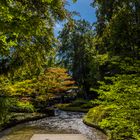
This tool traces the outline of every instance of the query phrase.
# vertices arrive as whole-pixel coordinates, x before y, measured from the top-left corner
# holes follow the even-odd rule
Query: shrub
[[[34,112],[35,110],[34,106],[28,101],[24,102],[18,101],[17,104],[17,110],[20,112]]]
[[[99,123],[110,114],[108,113],[111,112],[115,106],[105,106],[101,105],[90,109],[88,113],[86,114],[84,118],[84,122],[85,122],[91,125],[98,126],[99,126]]]
[[[104,116],[102,120],[100,119],[102,115],[100,115],[96,112],[92,112],[89,114],[95,114],[90,118],[93,118],[93,122],[98,122],[98,124],[102,129],[106,130],[108,134],[110,139],[117,140],[132,140],[134,139],[139,140],[140,138],[140,88],[140,78],[138,74],[121,74],[123,75],[118,75],[114,77],[109,77],[104,80],[108,80],[112,82],[108,83],[106,82],[101,84],[99,91],[98,91],[100,96],[99,97],[98,103],[99,103],[104,106],[108,107],[109,106],[114,106],[111,111],[107,112],[108,114]],[[99,113],[102,114],[102,111]]]

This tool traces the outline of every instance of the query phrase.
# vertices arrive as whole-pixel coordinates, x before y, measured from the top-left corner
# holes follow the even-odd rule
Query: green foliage
[[[90,108],[84,108],[80,106],[75,106],[71,103],[69,104],[59,104],[55,106],[61,110],[67,111],[78,112],[83,112],[87,113],[89,109]]]
[[[6,67],[0,72],[0,74],[6,73],[11,79],[9,80],[29,79],[35,75],[39,75],[43,70],[50,62],[50,54],[52,51],[52,47],[56,41],[54,37],[54,26],[56,22],[65,19],[67,16],[67,11],[65,8],[65,2],[60,0],[54,1],[56,0],[40,0],[35,2],[34,0],[27,0],[23,1],[15,0],[7,0],[3,1],[0,1],[0,46],[1,44],[0,51],[0,60],[7,60],[2,67]]]
[[[35,110],[34,106],[28,101],[23,101],[25,102],[18,101],[16,107],[18,108],[19,112],[20,110],[24,112],[34,112]]]
[[[36,0],[38,1],[30,0],[2,0],[0,3],[0,99],[2,96],[0,107],[0,121],[5,121],[11,107],[15,106],[22,110],[33,111],[34,109],[32,104],[33,100],[39,101],[42,100],[48,100],[56,95],[56,93],[64,92],[70,88],[74,83],[68,75],[65,69],[57,68],[52,68],[48,69],[48,67],[55,66],[55,60],[56,50],[55,46],[56,40],[54,36],[54,26],[57,21],[62,21],[68,17],[68,12],[65,8],[65,1],[59,0]],[[13,97],[17,99],[15,104],[10,104],[10,97],[13,101]]]
[[[73,101],[71,101],[73,102],[68,105],[71,107],[80,107],[84,109],[88,109],[93,107],[93,105],[91,101],[85,100],[81,98],[82,99],[79,98],[77,99]]]
[[[10,116],[9,110],[12,105],[12,102],[10,98],[2,97],[0,97],[0,124],[2,124],[8,121]]]
[[[77,0],[73,0],[74,3],[78,1]]]
[[[103,119],[109,115],[109,112],[112,112],[113,108],[115,108],[115,106],[109,105],[111,106],[107,106],[101,105],[90,109],[88,113],[84,116],[84,122],[90,125],[95,126],[99,126],[100,122],[102,122]]]
[[[10,117],[9,109],[12,109],[13,111],[22,112],[32,112],[36,111],[35,107],[39,107],[37,106],[39,103],[43,103],[46,102],[43,106],[48,103],[49,100],[54,98],[57,96],[64,96],[64,93],[68,90],[72,88],[76,88],[74,85],[75,82],[72,80],[71,76],[69,76],[66,69],[57,67],[55,68],[49,68],[43,71],[45,72],[43,73],[38,76],[34,76],[34,78],[30,79],[23,80],[21,79],[18,81],[12,81],[5,76],[4,75],[0,77],[0,96],[3,98],[0,98],[1,100],[0,109],[0,120],[1,122],[6,121],[9,119],[8,116]],[[14,100],[15,98],[15,103],[13,104],[11,103],[11,99]]]
[[[89,109],[93,107],[93,106],[92,102],[85,100],[81,98],[79,98],[75,100],[70,103],[66,104],[59,104],[56,106],[60,109],[67,111],[71,111],[84,112],[88,112]]]
[[[140,140],[140,73],[140,42],[139,38],[140,34],[140,2],[137,0],[126,0],[122,1],[114,0],[95,0],[92,4],[92,6],[96,7],[97,21],[94,27],[84,20],[71,20],[66,23],[59,36],[60,46],[56,46],[56,40],[53,33],[55,22],[65,19],[69,15],[65,8],[65,1],[59,0],[39,0],[35,2],[34,0],[26,0],[22,1],[16,0],[2,0],[0,3],[0,63],[0,121],[3,123],[8,120],[10,107],[16,105],[23,110],[34,111],[34,105],[52,99],[56,96],[63,96],[65,91],[75,87],[73,86],[75,82],[72,79],[67,73],[66,69],[55,67],[56,63],[55,60],[59,58],[62,66],[66,67],[73,77],[77,84],[85,93],[89,93],[90,88],[94,93],[98,93],[98,99],[93,101],[78,100],[66,105],[60,105],[59,108],[78,111],[79,110],[87,110],[95,105],[100,105],[91,109],[85,117],[83,121],[94,126],[98,126],[106,131],[110,139],[115,140]],[[20,100],[14,104],[10,101],[9,97],[19,98]],[[58,53],[59,57],[56,57],[58,47],[60,48]],[[87,95],[88,94],[84,94],[86,99]],[[73,0],[75,3],[77,0]]]
[[[140,130],[139,132],[140,124],[140,95],[139,97],[140,89],[140,81],[139,77],[140,69],[140,62],[139,60],[140,56],[140,52],[139,48],[140,44],[139,40],[140,18],[140,2],[136,0],[117,1],[113,0],[95,0],[92,4],[92,6],[96,7],[97,21],[95,25],[96,35],[94,39],[94,44],[97,51],[96,59],[98,63],[99,79],[100,81],[98,86],[92,88],[97,88],[93,90],[99,93],[99,97],[94,104],[99,104],[102,109],[106,112],[102,113],[108,114],[100,117],[102,110],[98,113],[96,108],[94,108],[87,114],[86,120],[95,124],[95,123],[99,126],[106,131],[110,139],[115,140],[125,140],[140,139]],[[111,106],[113,107],[111,111],[106,110],[105,107],[109,107]]]
[[[71,106],[81,106],[87,103],[88,103],[88,101],[83,99],[77,99],[73,101],[70,105]]]
[[[93,107],[95,105],[91,103],[93,102],[89,101],[88,102],[82,105],[81,104],[81,108],[89,109]]]
[[[100,97],[99,95],[100,102],[97,102],[104,105],[105,106],[111,105],[116,107],[110,112],[106,111],[108,112],[108,116],[98,122],[100,127],[106,130],[107,130],[110,139],[118,140],[129,139],[139,139],[140,137],[139,126],[140,128],[140,117],[139,119],[140,113],[140,94],[139,96],[140,90],[140,80],[139,75],[135,74],[125,74],[121,75],[118,75],[114,77],[110,77],[106,78],[106,81],[110,81],[110,84],[106,83],[108,82],[102,83],[102,87],[101,85],[99,91]]]
[[[100,0],[95,0],[93,4],[97,9],[97,17],[96,30],[97,34],[96,39],[96,46],[97,46],[100,53],[106,53],[108,52],[113,55],[126,56],[134,58],[139,58],[140,54],[139,53],[139,43],[138,38],[139,34],[140,12],[140,5],[139,1],[135,0],[122,1],[118,1],[109,0],[111,1],[104,0],[106,1]]]
[[[70,72],[71,72],[74,79],[77,83],[85,92],[86,93],[88,93],[92,83],[93,79],[96,79],[95,73],[97,72],[96,67],[97,64],[95,60],[94,56],[96,53],[96,51],[93,45],[93,36],[94,38],[93,26],[85,20],[77,20],[79,21],[74,20],[72,23],[72,24],[69,22],[65,24],[63,29],[61,33],[60,31],[59,39],[61,43],[60,49],[59,51],[59,55],[61,62],[61,64],[68,68]]]
[[[66,69],[57,67],[58,68],[49,68],[44,71],[44,73],[43,73],[38,76],[33,78],[34,79],[29,79],[25,80],[17,81],[14,83],[12,83],[6,84],[4,88],[2,89],[1,89],[4,93],[5,95],[10,96],[28,97],[27,100],[30,100],[30,97],[35,97],[40,100],[48,100],[56,95],[62,94],[63,93],[68,90],[72,88],[77,88],[73,86],[74,84],[74,82],[68,74]]]

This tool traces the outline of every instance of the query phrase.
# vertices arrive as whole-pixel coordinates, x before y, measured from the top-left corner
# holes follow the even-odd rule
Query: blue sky
[[[65,7],[70,11],[75,11],[77,12],[82,16],[80,17],[77,16],[73,18],[77,19],[84,19],[90,22],[91,23],[95,22],[96,20],[95,9],[90,6],[90,3],[94,0],[79,0],[75,3],[72,2],[72,0],[68,0],[69,3],[70,4]],[[55,33],[57,36],[57,32],[61,30],[63,27],[63,23],[57,23],[55,27]]]
[[[65,7],[67,8],[67,9],[71,11],[76,11],[80,13],[81,17],[82,18],[87,20],[92,23],[96,21],[95,10],[95,9],[90,6],[90,3],[94,0],[79,0],[75,3],[72,2],[72,0],[68,0],[68,1],[70,5]]]

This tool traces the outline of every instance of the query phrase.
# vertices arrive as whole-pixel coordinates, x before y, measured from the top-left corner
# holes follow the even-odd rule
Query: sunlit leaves
[[[115,140],[122,140],[127,139],[131,140],[133,139],[140,140],[140,133],[139,129],[140,125],[140,118],[139,120],[140,112],[140,95],[139,97],[140,90],[139,85],[140,87],[139,70],[140,64],[139,59],[140,55],[139,47],[140,45],[138,40],[139,36],[140,22],[140,3],[136,0],[126,0],[122,1],[108,0],[96,0],[92,3],[97,10],[96,13],[97,17],[97,21],[95,25],[96,35],[94,39],[94,43],[99,54],[96,57],[99,63],[100,78],[104,81],[99,82],[100,86],[99,91],[97,88],[96,90],[99,94],[99,99],[97,103],[107,106],[116,106],[118,107],[109,112],[109,116],[105,116],[99,123],[100,127],[107,131],[109,138]],[[94,116],[94,112],[92,115]]]
[[[54,25],[57,20],[62,20],[66,18],[66,13],[67,13],[64,6],[66,2],[59,0],[58,1],[52,0],[42,0],[34,2],[34,0],[27,0],[23,1],[15,0],[17,1],[9,0],[11,1],[5,0],[7,1],[0,1],[0,44],[1,46],[0,51],[0,55],[6,56],[6,57],[10,56],[12,63],[11,65],[13,70],[15,66],[15,64],[17,68],[16,60],[18,59],[18,63],[22,63],[22,67],[26,68],[27,65],[31,65],[35,67],[41,62],[43,63],[39,65],[44,65],[45,61],[48,61],[45,59],[47,55],[52,46],[52,43],[55,41],[53,33],[53,29]],[[28,67],[28,70],[31,71],[30,67]]]
[[[140,90],[140,79],[138,75],[136,74],[125,74],[121,75],[118,75],[114,77],[110,77],[106,78],[105,79],[106,82],[102,84],[98,92],[100,96],[98,97],[101,99],[98,103],[108,106],[109,105],[113,105],[117,106],[117,108],[112,110],[109,114],[109,116],[105,116],[105,118],[101,121],[100,122],[100,126],[104,129],[109,130],[108,133],[111,139],[115,139],[115,140],[127,138],[131,137],[135,139],[139,139],[139,124],[140,118],[139,120],[140,112],[140,94],[139,96]],[[129,131],[126,132],[125,129],[127,127]],[[110,85],[108,82],[106,81],[110,81]]]
[[[67,73],[67,70],[63,68],[59,68],[55,67],[57,68],[49,68],[43,73],[37,77],[29,80],[30,79],[26,80],[16,81],[14,84],[9,82],[10,83],[5,83],[5,87],[1,89],[1,91],[6,93],[4,94],[7,96],[15,96],[26,97],[30,97],[34,96],[38,98],[36,99],[42,99],[43,96],[44,98],[44,100],[49,98],[50,97],[64,93],[68,90],[72,88],[77,88],[73,86],[75,82],[72,79]]]

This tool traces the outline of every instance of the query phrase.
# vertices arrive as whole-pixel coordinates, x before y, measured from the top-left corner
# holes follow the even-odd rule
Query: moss
[[[105,133],[106,133],[106,130],[103,130],[100,125],[100,121],[101,123],[103,119],[108,116],[110,111],[111,111],[113,107],[111,106],[105,106],[101,105],[90,109],[86,115],[84,116],[83,121],[84,123],[92,127],[93,127],[97,128],[101,130]]]

